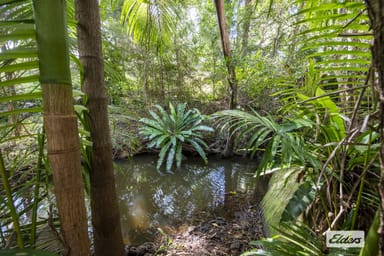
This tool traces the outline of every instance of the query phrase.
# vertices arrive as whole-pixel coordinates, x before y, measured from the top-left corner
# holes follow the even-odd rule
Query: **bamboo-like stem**
[[[366,174],[369,166],[370,166],[368,162],[369,161],[369,157],[371,150],[371,142],[370,144],[372,137],[372,130],[369,134],[368,147],[366,153],[366,155],[364,161],[364,167],[365,167],[360,178],[360,184],[358,193],[357,197],[356,202],[355,212],[353,214],[351,224],[351,230],[353,230],[355,226],[358,213],[362,198],[362,196],[365,180]]]
[[[36,242],[36,238],[37,216],[37,211],[39,200],[40,183],[41,175],[41,171],[43,166],[44,144],[45,137],[45,133],[43,130],[43,133],[38,135],[38,140],[39,150],[37,166],[36,180],[35,184],[33,200],[34,200],[32,209],[31,226],[31,235],[30,242],[31,246],[34,246]]]
[[[43,109],[44,125],[47,138],[47,150],[49,163],[52,173],[56,199],[64,241],[69,248],[69,256],[79,255],[84,256],[90,255],[90,246],[88,234],[87,215],[85,204],[84,186],[82,176],[81,156],[78,132],[78,121],[74,110],[71,79],[69,63],[69,52],[67,42],[66,1],[58,0],[33,0],[39,61],[40,80],[43,98]]]
[[[16,233],[17,239],[17,243],[19,248],[24,248],[24,242],[22,236],[19,220],[19,217],[16,210],[12,195],[12,192],[10,184],[6,174],[6,171],[2,154],[1,149],[0,151],[0,173],[2,181],[3,186],[5,191],[8,205],[13,223],[14,227],[14,232]]]

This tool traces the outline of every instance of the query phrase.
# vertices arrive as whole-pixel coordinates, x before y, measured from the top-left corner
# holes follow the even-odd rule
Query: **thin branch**
[[[353,88],[349,88],[341,90],[335,91],[329,93],[314,97],[312,97],[309,99],[298,102],[297,104],[301,104],[312,101],[322,98],[335,95],[342,93],[356,90],[363,89],[368,87],[368,85],[363,85],[365,86],[358,86]]]
[[[361,182],[361,177],[365,175],[370,168],[376,161],[379,155],[379,153],[378,151],[375,155],[365,167],[364,165],[364,168],[361,175],[360,175],[358,180],[355,183],[352,188],[349,196],[347,200],[347,205],[350,205],[350,203],[353,198],[353,196],[358,186]]]
[[[369,36],[373,36],[373,33],[367,32],[356,33],[348,32],[343,32],[345,33],[340,33],[336,36],[341,37],[354,37]]]
[[[367,9],[365,8],[363,9],[352,19],[345,25],[344,24],[343,29],[345,29],[361,16]]]

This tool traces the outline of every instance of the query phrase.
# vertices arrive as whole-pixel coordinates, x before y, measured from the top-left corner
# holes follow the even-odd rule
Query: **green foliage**
[[[361,250],[359,256],[374,256],[379,255],[379,240],[380,240],[378,232],[380,224],[380,212],[381,211],[377,210],[371,226],[368,232],[367,233],[365,240],[365,244],[363,248]]]
[[[186,104],[178,104],[176,108],[169,102],[169,113],[166,112],[164,108],[159,105],[156,105],[159,114],[153,111],[149,112],[152,118],[143,118],[139,120],[143,125],[140,129],[140,134],[144,135],[149,142],[148,147],[160,149],[159,158],[157,164],[157,169],[160,169],[161,165],[166,161],[166,171],[171,171],[174,160],[176,163],[176,167],[179,168],[182,161],[182,156],[183,146],[188,144],[193,147],[205,162],[207,162],[207,158],[204,150],[207,146],[203,139],[203,132],[213,132],[212,128],[201,124],[205,118],[197,109],[186,110]]]
[[[123,158],[132,156],[143,148],[141,139],[134,135],[138,132],[131,124],[137,120],[137,115],[134,115],[134,113],[128,112],[124,107],[109,106],[110,123],[111,131],[112,148],[114,149],[114,157],[119,158]]]
[[[34,84],[38,82],[38,72],[37,51],[35,43],[35,33],[31,10],[31,1],[7,1],[0,4],[0,15],[2,19],[0,22],[0,43],[1,47],[0,54],[0,91],[0,107],[2,110],[0,113],[0,174],[2,182],[3,191],[0,192],[0,211],[3,213],[0,219],[1,234],[11,232],[8,228],[2,229],[8,224],[12,224],[14,233],[16,234],[17,246],[22,249],[26,243],[23,237],[24,230],[20,220],[20,215],[27,210],[30,205],[22,208],[17,201],[24,191],[31,190],[36,183],[36,180],[32,179],[25,181],[26,177],[33,172],[27,170],[23,175],[17,174],[18,168],[25,167],[26,163],[20,157],[22,156],[31,161],[33,159],[31,150],[22,146],[18,147],[15,146],[17,141],[22,141],[30,146],[27,137],[36,137],[36,131],[32,131],[27,135],[22,132],[22,129],[28,130],[31,126],[29,116],[34,113],[41,111],[41,108],[35,105],[41,98],[41,94]],[[13,147],[13,154],[19,154],[10,163],[9,147]],[[39,202],[39,194],[33,199]],[[31,230],[32,237],[35,229]],[[20,90],[21,85],[25,88]]]
[[[242,254],[242,256],[260,255],[269,256],[288,256],[295,255],[318,256],[326,255],[343,256],[353,256],[358,252],[358,248],[329,248],[325,251],[325,245],[323,237],[320,236],[312,231],[311,228],[300,222],[283,222],[277,230],[279,231],[279,235],[257,241],[251,241],[251,244],[258,247],[258,248]]]
[[[301,169],[300,176],[289,176],[281,180],[272,179],[271,189],[284,188],[280,193],[289,198],[289,203],[280,205],[284,210],[280,221],[288,220],[295,221],[300,215],[308,226],[308,232],[301,233],[295,226],[282,223],[282,228],[277,228],[278,236],[257,242],[265,251],[258,250],[245,255],[325,255],[324,245],[315,246],[320,251],[312,251],[313,230],[323,231],[329,228],[348,229],[355,226],[357,215],[364,211],[364,220],[360,219],[359,229],[366,229],[371,225],[367,238],[371,239],[368,247],[362,250],[361,255],[376,255],[377,237],[377,217],[373,218],[372,212],[377,209],[378,195],[375,189],[380,171],[377,157],[378,153],[377,119],[373,115],[377,109],[376,93],[368,87],[374,87],[375,74],[370,71],[371,60],[370,45],[371,36],[369,32],[368,21],[363,2],[349,1],[332,1],[326,2],[315,0],[311,1],[301,1],[293,18],[297,20],[297,29],[301,31],[296,39],[302,55],[306,56],[309,64],[305,72],[299,74],[289,69],[291,75],[281,85],[282,89],[273,95],[281,98],[284,105],[281,110],[284,115],[282,123],[287,119],[304,118],[312,122],[313,126],[298,132],[305,139],[306,151],[311,149],[318,160],[316,165],[308,162],[310,168]],[[327,255],[357,255],[357,250],[332,250],[327,251]],[[276,184],[284,184],[291,186],[296,185],[287,194],[284,186],[277,187]],[[265,196],[264,207],[268,207],[268,202],[272,201],[273,196]],[[267,216],[273,215],[268,211],[264,211]],[[346,208],[346,203],[355,207]],[[280,165],[276,169],[283,170]],[[300,214],[305,211],[305,216]],[[332,218],[328,217],[331,212]]]
[[[20,228],[19,217],[16,210],[15,206],[15,202],[13,200],[11,187],[7,176],[3,158],[2,153],[0,150],[0,173],[2,184],[4,188],[6,196],[6,200],[8,204],[9,211],[12,218],[12,222],[14,226],[14,230],[16,234],[17,238],[17,243],[20,249],[24,247],[24,242],[22,236],[21,230]]]
[[[259,164],[259,173],[275,167],[275,164],[288,166],[292,164],[303,165],[308,161],[316,165],[316,160],[309,150],[306,150],[305,142],[300,130],[307,128],[311,128],[314,123],[304,117],[290,120],[280,124],[273,120],[272,116],[262,116],[254,110],[250,113],[240,110],[225,110],[213,114],[217,126],[224,130],[233,130],[232,136],[237,136],[236,142],[243,140],[247,142],[245,150],[250,152],[252,157],[258,152],[264,151]]]
[[[264,219],[267,227],[271,236],[277,234],[277,231],[273,228],[279,225],[282,215],[288,204],[295,193],[299,189],[299,184],[296,182],[299,174],[302,169],[300,168],[288,168],[278,171],[274,172],[271,177],[269,183],[269,188],[262,200],[262,208],[264,215]]]
[[[8,249],[10,250],[1,249],[0,251],[0,255],[5,256],[13,256],[17,255],[30,256],[57,256],[58,254],[53,253],[46,251],[34,249]]]
[[[171,33],[175,23],[175,18],[177,14],[174,9],[175,4],[170,4],[170,1],[163,1],[165,0],[150,2],[152,1],[134,0],[124,0],[121,11],[121,21],[126,25],[128,33],[132,36],[135,42],[139,43],[145,47],[153,47],[161,50],[170,43]]]
[[[298,188],[291,199],[289,200],[288,204],[284,210],[280,221],[283,222],[296,220],[308,207],[313,201],[315,197],[316,193],[316,188],[311,181],[307,180],[298,187]]]
[[[0,190],[0,247],[30,247],[43,249],[48,247],[58,251],[62,249],[51,245],[58,241],[58,237],[43,237],[41,230],[48,226],[48,218],[44,215],[48,212],[49,217],[53,222],[54,214],[53,210],[48,211],[53,205],[50,199],[52,189],[51,184],[49,165],[47,161],[41,107],[42,95],[39,83],[39,66],[43,63],[38,57],[36,42],[35,20],[33,15],[32,0],[7,0],[0,3],[0,147],[2,164],[0,168],[2,183],[5,189]],[[53,255],[39,251],[27,250],[19,251],[20,255]],[[1,250],[0,255],[18,255],[15,250],[9,251]],[[49,229],[53,235],[53,223],[50,223]],[[76,25],[72,18],[68,17],[73,27]],[[67,6],[71,10],[71,0]]]
[[[264,239],[257,241],[251,241],[251,244],[255,246],[259,246],[263,249],[258,249],[252,252],[246,253],[242,255],[266,255],[270,256],[285,255],[310,255],[315,256],[325,255],[322,250],[323,248],[322,239],[317,236],[310,228],[300,223],[287,222],[281,224],[280,228],[278,228],[279,234],[271,238]]]

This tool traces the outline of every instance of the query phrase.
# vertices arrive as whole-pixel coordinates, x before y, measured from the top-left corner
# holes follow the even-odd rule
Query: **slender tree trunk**
[[[252,8],[251,4],[252,0],[246,0],[244,8],[245,8],[245,17],[243,17],[242,35],[241,40],[241,56],[244,57],[247,55],[248,51],[248,47],[249,35],[251,19],[253,12],[254,8]]]
[[[212,53],[213,69],[213,75],[211,76],[212,84],[212,94],[214,99],[216,99],[216,75],[217,77],[216,65],[217,61],[215,51],[213,46],[213,42],[212,44]]]
[[[39,59],[40,78],[43,96],[43,110],[44,122],[47,138],[48,157],[53,176],[54,188],[61,224],[61,228],[65,242],[69,249],[69,255],[86,256],[90,254],[90,248],[87,225],[87,217],[84,196],[84,188],[80,155],[80,145],[78,135],[77,118],[74,111],[69,63],[66,28],[65,1],[59,0],[34,0],[34,6]]]
[[[221,38],[223,52],[227,69],[227,78],[229,85],[229,95],[230,93],[229,109],[236,109],[238,102],[238,84],[235,69],[235,65],[233,60],[232,55],[229,36],[227,29],[226,21],[224,4],[224,0],[215,0],[216,12],[217,12],[218,22]],[[230,136],[225,149],[224,156],[228,157],[233,154],[234,144],[234,136]],[[232,131],[229,132],[232,134]]]
[[[380,222],[380,226],[378,230],[379,238],[380,236],[379,247],[380,255],[383,256],[384,254],[384,100],[383,102],[384,96],[384,4],[382,0],[365,0],[374,35],[374,43],[372,49],[373,60],[373,64],[378,74],[379,85],[378,86],[378,92],[380,96],[380,140],[381,144],[380,151],[380,159],[381,173],[379,185],[379,192],[381,201]]]
[[[229,35],[227,29],[226,21],[224,4],[224,0],[215,0],[216,11],[217,11],[218,22],[221,38],[223,52],[227,69],[227,77],[229,85],[230,96],[229,109],[236,109],[238,102],[237,92],[238,94],[238,86],[235,69],[235,65],[233,61],[231,48],[230,43]]]
[[[104,86],[104,72],[99,9],[97,0],[75,0],[76,15],[78,23],[77,29],[78,35],[78,43],[80,59],[84,69],[83,91],[87,94],[88,98],[89,120],[91,138],[93,145],[90,157],[91,170],[90,171],[92,220],[95,251],[95,256],[102,256],[109,255],[114,256],[123,255],[124,251],[124,246],[121,232],[120,215],[115,187],[115,182],[112,155],[112,147],[110,135],[107,105],[108,107],[108,100]]]
[[[143,74],[144,90],[144,94],[145,106],[146,108],[150,106],[151,98],[151,94],[149,86],[149,78],[148,74],[149,66],[148,59],[146,58],[142,61],[144,62],[143,69]],[[148,56],[148,52],[146,50],[146,56]]]
[[[182,68],[182,64],[180,58],[180,46],[177,40],[178,38],[176,34],[174,37],[175,56],[176,66],[177,71],[176,82],[177,94],[179,98],[182,98],[183,96],[183,76],[181,68]]]

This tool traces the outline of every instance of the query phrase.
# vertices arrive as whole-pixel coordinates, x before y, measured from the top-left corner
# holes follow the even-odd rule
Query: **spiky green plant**
[[[184,145],[191,145],[206,163],[208,161],[204,150],[208,147],[203,138],[203,132],[213,132],[212,128],[201,124],[205,118],[196,108],[186,110],[187,104],[178,104],[175,110],[173,103],[169,103],[169,114],[160,105],[156,105],[159,114],[153,111],[148,112],[152,118],[143,118],[139,120],[143,125],[140,129],[140,134],[145,136],[145,137],[149,142],[148,147],[160,149],[159,158],[157,164],[157,170],[161,167],[167,156],[166,165],[166,171],[171,171],[174,162],[176,162],[176,167],[179,168],[182,161],[182,151]]]

